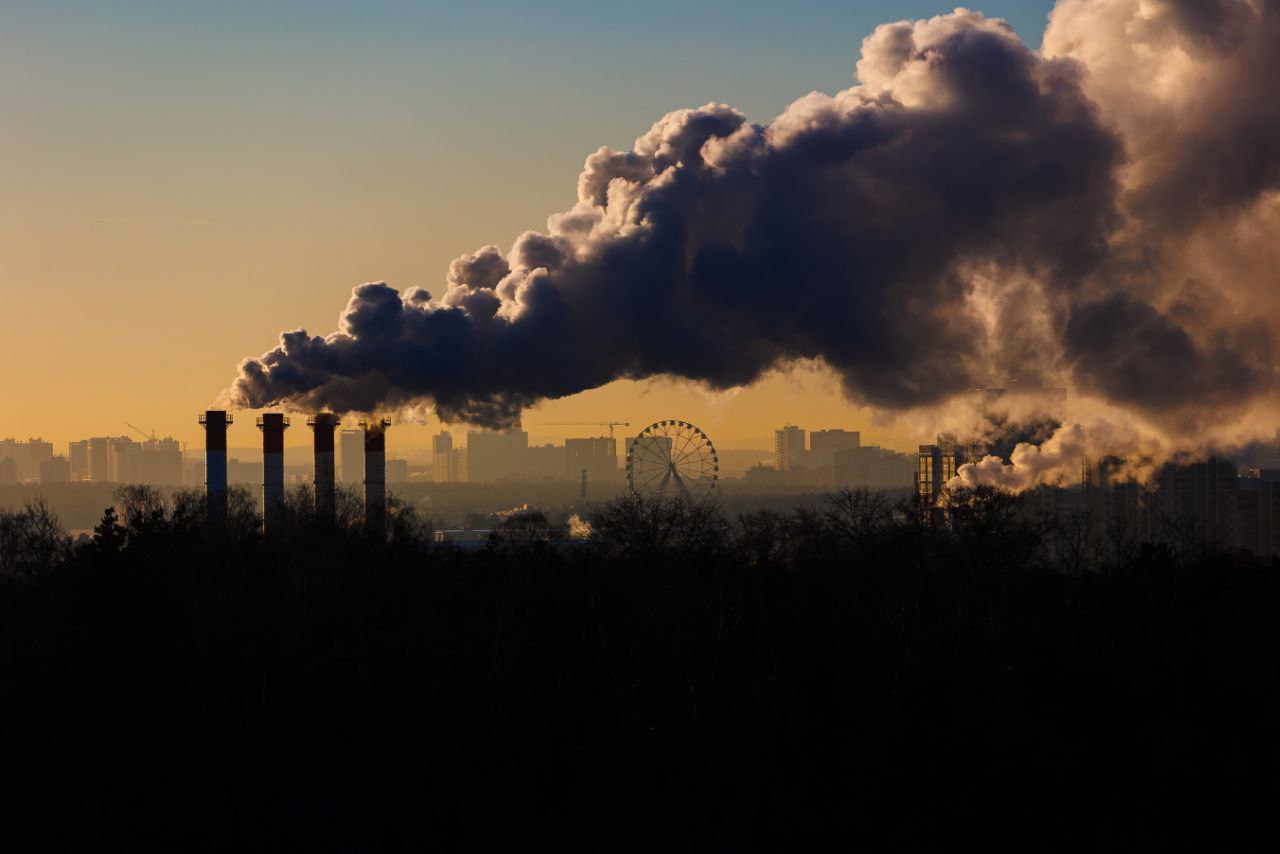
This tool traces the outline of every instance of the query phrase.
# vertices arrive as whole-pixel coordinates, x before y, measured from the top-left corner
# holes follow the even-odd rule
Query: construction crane
[[[589,422],[553,422],[544,424],[543,426],[607,426],[609,431],[609,436],[612,441],[614,438],[614,428],[617,426],[630,426],[630,422],[620,421],[593,421]]]
[[[149,436],[145,431],[129,422],[125,421],[124,423],[130,428],[144,438],[153,441],[157,441],[157,435],[154,427]]]

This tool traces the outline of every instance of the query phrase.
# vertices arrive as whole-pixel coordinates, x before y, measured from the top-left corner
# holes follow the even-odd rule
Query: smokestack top
[[[314,430],[335,430],[340,424],[340,416],[331,412],[319,412],[307,419],[307,424]]]
[[[217,428],[230,426],[233,422],[233,417],[224,410],[207,410],[198,417],[198,422],[201,426]]]
[[[257,419],[257,425],[263,433],[263,447],[264,453],[283,453],[284,444],[283,433],[289,426],[289,420],[283,413],[265,413]]]
[[[364,448],[366,452],[385,452],[385,430],[391,426],[391,421],[386,419],[359,422],[364,431]]]
[[[198,422],[206,431],[206,450],[226,452],[227,442],[226,436],[227,428],[233,423],[233,418],[224,410],[207,410],[198,417]]]
[[[307,424],[314,432],[314,447],[316,452],[334,452],[334,432],[340,424],[340,416],[331,412],[320,412],[308,419]]]

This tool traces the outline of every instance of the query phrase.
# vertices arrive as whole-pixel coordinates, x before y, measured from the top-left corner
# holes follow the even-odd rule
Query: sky
[[[624,149],[668,110],[724,101],[763,123],[810,90],[834,92],[851,85],[858,44],[878,23],[949,12],[947,4],[920,2],[655,2],[642,4],[578,3],[0,3],[0,376],[0,436],[41,436],[55,442],[128,431],[125,421],[198,444],[196,417],[233,378],[238,360],[271,348],[281,328],[331,332],[353,286],[371,280],[441,292],[449,260],[493,242],[506,251],[513,238],[572,205],[582,160],[602,144]],[[928,438],[844,402],[834,379],[807,369],[775,375],[748,389],[718,395],[666,381],[623,382],[530,409],[523,424],[536,437],[596,431],[546,426],[559,421],[687,419],[698,424],[724,447],[755,446],[781,424],[862,429],[865,439],[904,449]],[[977,4],[988,15],[1006,18],[1029,45],[1038,47],[1050,1]],[[440,425],[397,427],[394,441],[418,445]],[[255,444],[256,432],[245,417],[232,444]],[[292,430],[289,444],[306,443],[306,431]]]

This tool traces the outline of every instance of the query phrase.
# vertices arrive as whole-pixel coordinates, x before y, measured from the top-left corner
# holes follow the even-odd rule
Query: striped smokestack
[[[219,528],[225,527],[227,517],[227,429],[232,422],[232,417],[224,410],[208,410],[199,417],[198,422],[204,427],[206,435],[206,487],[207,519],[210,527]]]
[[[284,432],[289,426],[289,419],[281,413],[266,413],[258,419],[257,424],[263,435],[264,480],[263,485],[263,523],[264,533],[271,535],[278,532],[284,517],[285,492],[284,487]]]
[[[329,523],[334,522],[336,509],[335,456],[334,433],[340,422],[339,417],[333,413],[323,412],[317,414],[307,421],[314,433],[315,477],[315,508],[317,519]]]
[[[364,432],[365,468],[365,512],[366,526],[371,533],[379,534],[385,531],[386,510],[385,459],[385,440],[386,430],[392,423],[386,419],[361,422]]]

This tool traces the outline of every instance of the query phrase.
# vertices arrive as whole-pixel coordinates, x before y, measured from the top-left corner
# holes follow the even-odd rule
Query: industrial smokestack
[[[386,508],[385,461],[385,438],[386,430],[392,423],[387,419],[360,422],[364,430],[365,470],[365,500],[366,526],[371,533],[380,533],[385,532]]]
[[[315,481],[315,508],[317,519],[326,522],[331,522],[335,519],[336,501],[334,446],[334,433],[340,422],[339,416],[330,412],[321,412],[309,419],[307,423],[314,433]]]
[[[207,519],[210,527],[220,528],[225,526],[227,519],[227,429],[234,419],[224,410],[208,410],[199,417],[199,424],[204,427],[206,435],[206,485]]]
[[[264,533],[271,534],[277,532],[284,515],[284,432],[289,426],[289,419],[281,413],[267,413],[258,418],[257,424],[263,435],[264,480],[263,485],[263,523]]]

